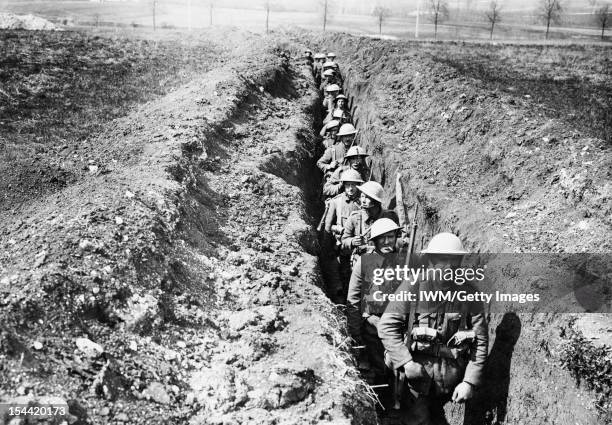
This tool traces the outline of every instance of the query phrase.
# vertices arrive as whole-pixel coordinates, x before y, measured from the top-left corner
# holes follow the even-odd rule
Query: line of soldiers
[[[372,283],[372,270],[400,261],[415,267],[415,261],[429,267],[457,269],[467,253],[458,237],[451,233],[437,233],[414,261],[411,254],[414,244],[407,232],[407,220],[401,220],[397,213],[383,207],[384,189],[381,184],[372,180],[372,165],[368,163],[369,154],[359,145],[348,98],[343,88],[344,81],[334,53],[315,53],[305,50],[306,62],[311,68],[322,97],[322,155],[316,164],[323,174],[322,198],[325,203],[325,211],[319,225],[322,252],[321,263],[329,297],[334,303],[346,305],[349,332],[356,348],[360,348],[369,365],[371,385],[376,388],[393,388],[380,398],[396,412],[401,424],[447,424],[442,406],[448,401],[463,402],[472,397],[476,388],[480,385],[488,350],[488,327],[482,304],[431,302],[427,305],[411,302],[392,303],[376,301],[372,291],[382,289]],[[399,281],[386,281],[384,290],[391,293],[420,290],[454,290],[450,281],[421,280],[417,282]],[[462,290],[476,290],[468,285],[463,285]]]

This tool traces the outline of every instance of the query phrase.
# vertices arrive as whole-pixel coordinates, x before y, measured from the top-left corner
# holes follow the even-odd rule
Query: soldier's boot
[[[409,395],[408,399],[404,401],[403,405],[398,414],[399,418],[399,423],[402,425],[433,425],[433,424],[429,409],[429,402],[426,396],[421,396],[415,397],[411,395],[409,391],[406,391]]]
[[[341,304],[346,303],[346,297],[343,293],[342,283],[340,277],[338,260],[335,256],[334,258],[330,259],[328,264],[326,266],[328,270],[327,277],[327,288],[328,294],[332,302],[337,304]]]
[[[351,259],[350,255],[342,255],[342,253],[339,257],[339,270],[340,278],[342,286],[342,292],[344,297],[347,298],[349,284],[352,270],[351,269]]]
[[[324,277],[325,277],[327,294],[334,303],[340,303],[341,301],[342,284],[340,279],[339,270],[339,265],[335,251],[335,238],[330,233],[324,232],[322,240],[322,247],[321,264]]]
[[[367,321],[362,325],[362,338],[367,350],[369,360],[371,369],[376,378],[376,381],[386,382],[387,378],[386,371],[386,366],[384,360],[384,347],[378,335],[377,327]]]

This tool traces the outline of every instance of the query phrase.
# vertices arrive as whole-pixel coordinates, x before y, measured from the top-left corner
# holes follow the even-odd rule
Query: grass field
[[[150,2],[145,1],[137,3],[125,2],[96,3],[85,1],[13,1],[0,4],[0,11],[8,11],[20,14],[32,13],[46,17],[56,22],[72,25],[77,24],[96,25],[153,26],[152,8]],[[204,28],[210,26],[210,8],[201,6],[193,6],[190,10],[182,3],[166,4],[160,1],[156,11],[156,25],[163,28],[180,27]],[[215,7],[212,12],[212,26],[233,26],[257,32],[266,31],[266,13],[259,4],[254,4],[252,9],[239,9]],[[457,18],[439,25],[437,37],[443,40],[460,40],[489,39],[489,28],[481,12],[475,12],[467,18]],[[331,13],[327,23],[327,30],[345,32],[357,35],[377,35],[379,28],[374,16],[345,13]],[[297,12],[271,9],[269,24],[270,29],[284,29],[295,26],[313,30],[322,30],[322,14],[314,12]],[[502,22],[496,26],[494,39],[499,41],[508,40],[544,40],[544,28],[533,20],[524,23]],[[392,16],[385,20],[382,27],[383,35],[401,38],[415,38],[415,16],[402,17]],[[571,41],[588,40],[595,41],[600,39],[600,30],[593,28],[563,27],[551,27],[550,39]],[[419,25],[419,38],[429,39],[434,37],[434,27],[427,17],[421,17]]]
[[[99,30],[101,36],[74,32],[50,32],[0,31],[0,173],[4,176],[0,185],[0,207],[9,206],[57,189],[77,178],[82,157],[78,149],[100,131],[103,125],[113,119],[123,116],[136,105],[162,95],[193,78],[194,74],[207,71],[221,51],[211,43],[190,43],[188,38],[166,32],[163,39],[159,33],[156,40],[136,37],[127,38]],[[38,170],[30,174],[22,170]]]

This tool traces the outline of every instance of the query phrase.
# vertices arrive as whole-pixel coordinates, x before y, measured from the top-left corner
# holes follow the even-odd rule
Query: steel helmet
[[[323,63],[323,68],[335,68],[337,66],[335,62],[331,61],[327,61]]]
[[[401,228],[390,218],[380,218],[373,223],[370,229],[370,235],[369,240],[372,240],[380,236],[390,232],[395,232]]]
[[[332,76],[334,75],[334,71],[330,69],[323,71],[323,76],[328,77],[328,76]]]
[[[348,100],[347,96],[344,95],[344,94],[340,94],[336,96],[335,101],[340,100],[338,99],[343,99]]]
[[[384,190],[382,186],[378,183],[373,181],[369,181],[358,187],[358,190],[364,194],[377,202],[382,203],[382,198],[384,194]]]
[[[315,59],[322,59],[326,58],[325,54],[321,53],[316,53],[314,56]]]
[[[329,84],[325,89],[326,92],[340,91],[340,89],[339,85],[335,84]]]
[[[353,135],[357,133],[357,131],[353,125],[349,123],[346,123],[341,126],[339,131],[338,136]]]
[[[312,53],[312,50],[308,49],[304,49],[306,50],[303,52],[308,53]]]
[[[427,248],[420,252],[424,254],[435,254],[458,255],[468,254],[468,251],[465,250],[460,239],[455,235],[448,232],[444,232],[436,235],[429,241]]]
[[[336,54],[332,52],[328,52],[330,53],[327,53],[327,57],[330,58],[335,58],[336,56]]]
[[[350,157],[364,157],[364,158],[369,156],[362,147],[358,146],[353,146],[351,147],[350,147],[346,154],[344,158],[346,159]]]
[[[342,118],[344,115],[344,111],[340,109],[336,109],[333,111],[332,118]]]
[[[326,125],[326,131],[328,131],[332,129],[332,128],[339,127],[340,123],[340,121],[336,120],[330,120]]]
[[[352,182],[359,183],[363,184],[364,182],[359,172],[355,170],[351,169],[347,169],[342,172],[340,177],[340,181],[343,182]]]

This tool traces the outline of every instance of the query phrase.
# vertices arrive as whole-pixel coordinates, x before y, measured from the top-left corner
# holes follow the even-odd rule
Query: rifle
[[[408,223],[406,221],[406,213],[403,201],[403,192],[401,184],[401,172],[398,172],[396,179],[396,206],[398,210],[398,215],[402,229],[407,234]],[[405,383],[405,376],[403,371],[396,369],[394,372],[394,383],[393,394],[394,404],[393,408],[396,410],[400,410],[400,403]],[[410,267],[410,261],[414,251],[417,228],[418,201],[416,201],[414,209],[414,215],[412,221],[412,228],[410,234],[410,241],[408,247],[406,259],[406,265]],[[409,312],[408,321],[408,325],[411,331],[412,325],[413,309],[411,308]]]
[[[325,208],[324,212],[316,229],[318,231],[316,232],[321,232],[325,223],[326,217],[328,213],[330,204],[330,199],[327,199],[325,202]]]
[[[367,249],[367,243],[357,247],[353,247],[351,257],[351,268],[354,268],[358,256],[360,256],[363,250]],[[359,229],[358,234],[360,238],[364,238],[371,232],[371,228],[365,231],[363,229],[363,219],[362,210],[360,210],[358,229]]]

